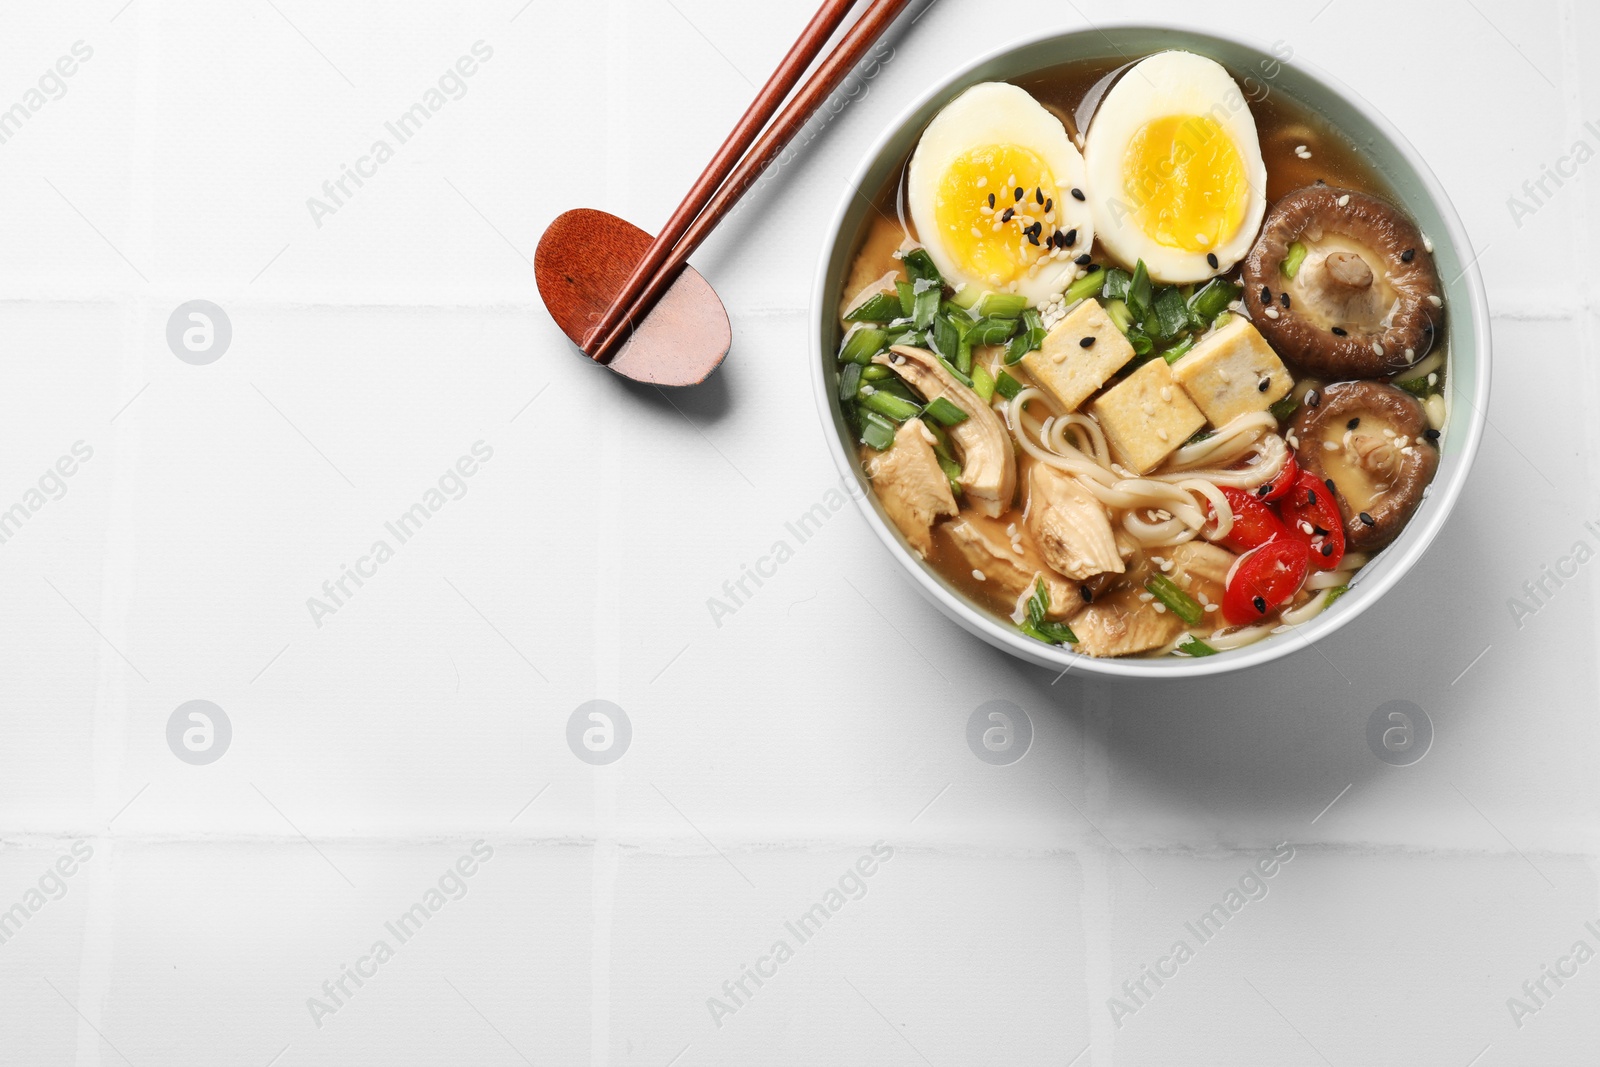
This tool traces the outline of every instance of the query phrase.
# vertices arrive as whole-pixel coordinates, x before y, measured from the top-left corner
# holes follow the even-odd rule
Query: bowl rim
[[[1477,382],[1466,412],[1451,401],[1452,438],[1459,432],[1459,461],[1447,480],[1430,485],[1430,502],[1436,504],[1419,526],[1415,517],[1398,540],[1383,551],[1392,561],[1382,572],[1350,589],[1339,612],[1324,612],[1305,623],[1246,646],[1207,657],[1100,658],[1035,641],[954,595],[933,577],[927,564],[912,555],[873,504],[870,491],[850,493],[868,524],[893,557],[910,573],[919,591],[952,620],[994,647],[1039,666],[1123,678],[1179,679],[1225,674],[1262,665],[1310,646],[1357,618],[1407,574],[1436,538],[1452,514],[1476,459],[1487,421],[1492,345],[1487,299],[1475,254],[1456,280],[1464,283],[1476,342],[1471,352]],[[1107,31],[1172,31],[1184,37],[1172,43],[1178,49],[1209,40],[1273,56],[1264,42],[1177,20],[1130,19],[1074,29],[1050,29],[1027,34],[980,54],[915,95],[872,142],[852,172],[829,223],[816,270],[808,319],[808,349],[815,396],[829,450],[842,476],[866,488],[857,458],[847,450],[834,425],[834,400],[820,326],[828,298],[830,262],[859,189],[888,146],[926,106],[979,69],[1029,48],[1055,41],[1097,37],[1109,42]],[[1410,166],[1445,227],[1452,249],[1471,253],[1474,248],[1450,198],[1424,158],[1398,128],[1368,100],[1316,64],[1297,57],[1280,61],[1356,110]],[[1451,361],[1460,354],[1452,336]]]

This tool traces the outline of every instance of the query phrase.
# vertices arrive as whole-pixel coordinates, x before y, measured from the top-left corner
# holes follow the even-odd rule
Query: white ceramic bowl
[[[926,91],[889,125],[846,184],[814,282],[810,345],[814,387],[831,452],[842,473],[863,488],[855,494],[869,524],[931,602],[966,629],[998,648],[1041,666],[1122,677],[1175,678],[1224,673],[1258,665],[1299,650],[1356,619],[1411,568],[1443,528],[1466,481],[1483,432],[1489,387],[1490,337],[1486,299],[1468,238],[1438,181],[1410,143],[1369,103],[1322,71],[1263,46],[1175,25],[1126,24],[1032,37],[979,58]],[[970,599],[914,555],[876,501],[857,459],[855,439],[836,402],[837,300],[871,196],[885,185],[936,111],[965,88],[981,81],[1016,79],[1045,68],[1080,59],[1128,59],[1171,48],[1185,48],[1221,61],[1255,98],[1263,90],[1281,93],[1315,110],[1360,148],[1431,242],[1448,303],[1450,415],[1440,442],[1441,463],[1424,501],[1399,538],[1358,572],[1347,595],[1315,619],[1252,645],[1206,657],[1099,659],[1032,640]]]

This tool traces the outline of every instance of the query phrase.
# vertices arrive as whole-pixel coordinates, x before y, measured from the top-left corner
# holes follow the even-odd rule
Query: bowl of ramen
[[[1373,107],[1278,44],[1270,48],[1169,26],[1127,25],[1036,37],[979,59],[921,96],[871,148],[844,195],[814,282],[812,352],[816,392],[832,451],[875,531],[932,602],[973,634],[1034,664],[1126,676],[1185,676],[1232,671],[1294,652],[1349,622],[1398,581],[1436,537],[1461,491],[1482,435],[1489,382],[1488,311],[1469,242],[1440,185],[1413,148]]]

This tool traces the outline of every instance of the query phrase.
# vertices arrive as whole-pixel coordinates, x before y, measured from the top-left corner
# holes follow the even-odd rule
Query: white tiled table
[[[1597,520],[1597,174],[1590,162],[1521,218],[1507,203],[1581,141],[1600,150],[1599,14],[1578,0],[1296,1],[1275,5],[934,3],[857,98],[696,257],[729,306],[736,347],[710,385],[666,398],[577,360],[538,305],[529,259],[540,230],[559,209],[588,203],[658,226],[809,14],[809,0],[757,6],[716,0],[422,4],[101,0],[9,10],[0,19],[0,110],[82,42],[91,51],[0,144],[6,373],[0,395],[0,511],[79,443],[93,455],[0,546],[0,908],[23,905],[0,952],[2,1064],[1096,1064],[1572,1064],[1600,1062],[1600,960],[1588,961],[1518,1021],[1506,1003],[1583,941],[1599,950],[1595,568],[1587,563],[1529,618],[1508,605]],[[1324,645],[1238,678],[1123,687],[1021,666],[968,637],[923,603],[850,506],[799,545],[785,527],[837,485],[810,393],[804,337],[810,279],[842,181],[881,127],[942,72],[1027,30],[1169,14],[1293,48],[1372,99],[1431,161],[1471,231],[1495,314],[1494,424],[1450,530],[1391,597]],[[306,206],[482,40],[471,77],[329,214]],[[1035,736],[1020,763],[980,763],[964,740],[969,715],[993,697],[1025,708]],[[1424,708],[1436,737],[1418,764],[1389,767],[1366,744],[1368,717],[1396,698]],[[567,748],[568,716],[594,698],[625,708],[633,738],[621,760],[591,767]],[[164,338],[173,309],[198,298],[226,309],[232,342],[209,366],[178,361]],[[167,747],[168,717],[192,699],[224,708],[233,736],[220,761],[190,766]],[[716,626],[706,600],[781,537],[796,550],[750,602]],[[403,545],[386,530],[479,443],[492,454]],[[316,622],[306,604],[381,538],[396,550]],[[1242,881],[1253,896],[1207,941],[1189,928]],[[788,928],[843,882],[837,912],[803,938]],[[1282,842],[1293,858],[1258,883],[1247,874]],[[1172,975],[1128,999],[1146,964]]]

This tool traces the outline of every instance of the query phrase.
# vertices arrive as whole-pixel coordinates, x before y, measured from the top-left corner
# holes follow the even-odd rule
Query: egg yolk
[[[1123,187],[1133,206],[1132,216],[1143,233],[1162,245],[1191,252],[1202,252],[1215,248],[1234,236],[1243,221],[1249,193],[1244,162],[1231,137],[1209,116],[1181,115],[1158,118],[1143,125],[1129,142],[1123,161]]]
[[[954,158],[944,171],[938,187],[934,215],[940,231],[938,241],[964,273],[999,288],[1022,277],[1043,257],[1050,254],[1056,219],[1060,217],[1059,192],[1050,169],[1036,153],[1025,147],[1007,144],[974,148]]]

